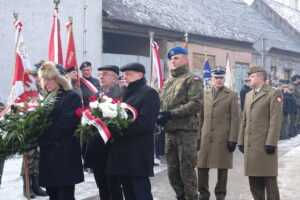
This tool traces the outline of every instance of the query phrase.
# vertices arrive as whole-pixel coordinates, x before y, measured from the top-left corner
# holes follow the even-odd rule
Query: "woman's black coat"
[[[134,82],[130,83],[125,94],[125,98],[124,101],[135,108],[138,113],[138,119],[129,125],[128,129],[124,131],[124,136],[121,137],[112,142],[109,151],[106,168],[106,173],[114,175],[137,176],[142,176],[146,177],[154,175],[153,171],[154,159],[154,130],[159,111],[160,103],[158,93],[150,87],[146,85],[146,80],[143,78]]]
[[[78,94],[71,90],[67,91],[62,91],[57,95],[57,99],[54,105],[53,116],[53,123],[42,135],[39,139],[40,151],[40,185],[47,187],[56,187],[72,185],[82,182],[84,180],[80,146],[79,140],[73,136],[75,130],[80,121],[76,114],[76,110],[82,107],[81,99]]]

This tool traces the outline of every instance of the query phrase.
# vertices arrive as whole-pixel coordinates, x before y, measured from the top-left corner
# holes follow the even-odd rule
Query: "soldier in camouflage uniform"
[[[197,179],[195,170],[197,158],[197,129],[199,124],[198,117],[197,117],[200,110],[203,97],[203,87],[202,80],[197,76],[191,73],[188,68],[188,51],[181,47],[173,47],[168,53],[168,57],[172,64],[171,76],[165,83],[160,93],[161,107],[162,112],[161,112],[157,122],[159,125],[163,126],[166,133],[166,155],[168,170],[168,175],[170,183],[176,194],[177,200],[194,200],[198,199],[197,186]]]

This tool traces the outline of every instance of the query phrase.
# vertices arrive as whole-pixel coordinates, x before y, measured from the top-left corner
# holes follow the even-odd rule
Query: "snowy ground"
[[[5,161],[4,169],[0,191],[0,200],[17,200],[26,199],[23,196],[23,189],[22,191],[23,182],[20,173],[22,163],[22,159],[21,155],[16,157]],[[93,174],[89,174],[85,172],[85,182],[76,185],[75,191],[77,200],[81,200],[98,194],[98,189],[95,183],[94,179]],[[155,174],[166,169],[166,165],[161,165],[155,168]],[[37,197],[36,200],[44,200],[48,199],[48,197]]]
[[[300,134],[298,136],[288,140],[280,141],[279,144],[279,173],[278,182],[281,198],[283,200],[300,200],[300,192],[297,188],[299,187],[300,183]],[[22,193],[22,180],[20,176],[21,162],[22,161],[21,157],[16,157],[13,159],[7,160],[5,164],[1,187],[0,192],[0,200],[20,200],[24,199]],[[85,199],[89,197],[97,195],[98,191],[95,183],[92,174],[85,173],[85,182],[80,184],[76,185],[76,199],[81,200]],[[241,192],[241,194],[236,191],[234,192],[239,200],[251,200],[252,198],[249,190],[249,186],[246,180],[246,177],[242,177],[243,166],[240,164],[230,171],[230,176],[233,178],[234,174],[238,174],[236,178],[239,179],[245,179],[243,189],[244,187],[246,192]],[[160,165],[159,167],[155,167],[155,173],[158,174],[166,169],[166,165]],[[235,185],[236,183],[231,183],[229,179],[228,188],[232,188],[231,184]],[[155,195],[158,196],[157,200],[164,199],[171,199],[169,198],[160,198],[160,195]],[[49,198],[44,198],[38,197],[37,200],[45,200]],[[165,180],[161,180],[162,183],[167,184],[169,183]],[[154,181],[152,184],[158,184],[157,187],[160,184]],[[234,156],[239,156],[238,151]],[[153,189],[155,189],[155,185],[153,185]],[[168,179],[165,176],[164,179]],[[155,193],[158,191],[152,191]]]

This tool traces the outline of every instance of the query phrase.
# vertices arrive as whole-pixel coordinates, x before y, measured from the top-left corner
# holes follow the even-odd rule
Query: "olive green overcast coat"
[[[225,87],[220,92],[214,101],[213,98],[211,89],[204,92],[204,107],[200,116],[200,125],[199,132],[201,144],[200,149],[198,153],[198,158],[197,167],[202,168],[232,168],[233,153],[229,152],[227,148],[227,141],[237,142],[239,130],[239,110],[238,97],[237,93]]]
[[[238,143],[244,146],[244,168],[246,176],[261,176],[265,177],[270,176],[278,176],[278,153],[277,148],[275,153],[270,155],[265,152],[265,145],[277,146],[280,133],[282,117],[282,95],[280,90],[275,89],[268,85],[264,85],[256,96],[254,98],[254,90],[253,90],[246,94],[246,97],[244,109],[240,130]]]

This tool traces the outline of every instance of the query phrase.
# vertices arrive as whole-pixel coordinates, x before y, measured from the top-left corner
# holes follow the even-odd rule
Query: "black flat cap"
[[[80,71],[81,70],[86,67],[90,66],[91,67],[92,66],[91,62],[87,61],[86,61],[82,63],[80,67]]]
[[[67,73],[71,72],[76,70],[76,66],[72,66],[65,70],[66,72]]]
[[[130,70],[139,72],[146,73],[144,65],[143,65],[139,63],[130,63],[128,64],[127,64],[121,67],[120,70],[121,71],[123,72],[126,71]]]
[[[105,70],[109,70],[115,72],[118,76],[119,74],[119,67],[115,65],[106,65],[102,66],[96,69],[99,71]]]

